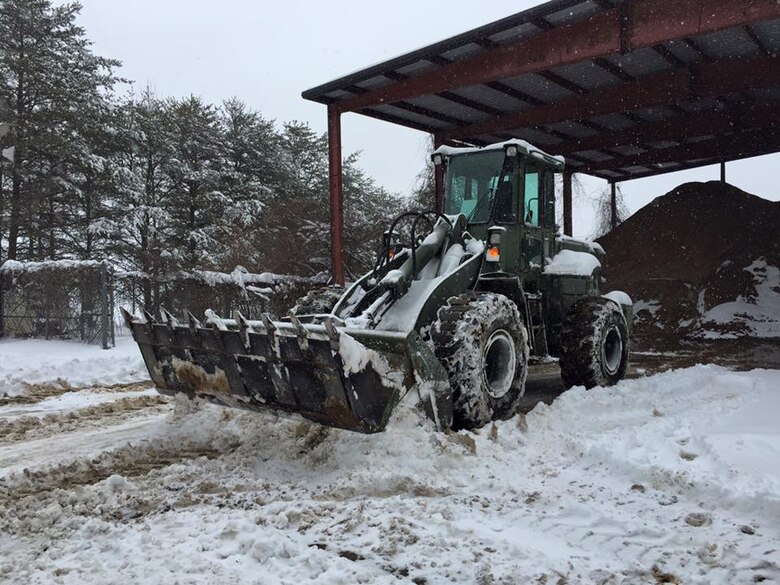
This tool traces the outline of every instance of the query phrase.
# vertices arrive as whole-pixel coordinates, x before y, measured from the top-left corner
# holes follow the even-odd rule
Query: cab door
[[[534,292],[538,290],[539,278],[547,260],[550,256],[555,229],[554,186],[554,175],[552,171],[532,160],[525,160],[522,171],[523,179],[521,184],[523,236],[522,247],[523,284],[526,292]]]

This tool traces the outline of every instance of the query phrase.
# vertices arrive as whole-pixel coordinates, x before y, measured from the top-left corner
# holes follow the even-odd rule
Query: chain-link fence
[[[107,262],[85,261],[58,261],[31,263],[8,261],[0,267],[0,336],[74,340],[109,347],[114,345],[116,336],[129,334],[119,310],[121,306],[134,314],[144,310],[157,315],[162,307],[176,315],[186,316],[187,311],[200,318],[208,308],[224,316],[230,316],[237,310],[250,319],[256,319],[264,312],[280,317],[311,288],[328,282],[325,276],[307,278],[272,274],[253,274],[239,268],[230,273],[199,271],[173,273],[153,278],[145,274],[120,271]]]
[[[23,263],[8,261],[0,269],[0,335],[49,339],[75,340],[91,344],[100,344],[106,349],[114,344],[112,281],[114,272],[108,263],[95,261],[85,262],[66,261],[31,263]]]

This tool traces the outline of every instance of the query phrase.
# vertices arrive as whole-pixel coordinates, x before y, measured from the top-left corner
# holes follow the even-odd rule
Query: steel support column
[[[720,180],[722,183],[726,183],[726,164],[724,160],[720,164]]]
[[[563,210],[564,234],[568,236],[573,236],[572,213],[572,172],[569,170],[565,170],[563,174]]]
[[[345,282],[344,258],[343,249],[343,198],[342,165],[341,122],[340,113],[334,108],[329,106],[328,111],[329,170],[330,209],[331,219],[331,267],[333,282],[342,286]]]
[[[434,168],[434,200],[435,210],[440,213],[443,211],[444,179],[444,165],[436,165]],[[439,134],[434,134],[434,149],[437,149],[444,144]]]
[[[611,211],[610,220],[611,229],[614,230],[617,226],[618,219],[617,216],[617,205],[616,186],[616,182],[610,182],[611,189],[610,210]]]

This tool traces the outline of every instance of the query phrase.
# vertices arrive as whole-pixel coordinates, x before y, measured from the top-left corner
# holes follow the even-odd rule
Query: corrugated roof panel
[[[661,149],[673,147],[678,146],[680,142],[670,141],[659,141],[647,142],[645,146],[651,147],[657,149]]]
[[[706,54],[715,59],[747,57],[759,54],[759,49],[751,39],[745,30],[741,28],[731,28],[710,34],[694,37],[695,42],[704,50]]]
[[[594,122],[611,130],[619,130],[635,126],[636,124],[626,117],[620,114],[609,114],[605,115],[588,118],[588,121]]]
[[[654,74],[669,70],[671,67],[668,62],[664,58],[651,48],[643,48],[632,52],[620,55],[613,55],[605,58],[612,63],[620,67],[627,73],[634,77],[640,77]]]
[[[690,46],[682,40],[675,40],[665,43],[664,45],[673,55],[685,63],[690,64],[699,61],[701,57],[698,51],[694,48]]]
[[[588,90],[592,90],[616,84],[620,82],[615,76],[603,68],[590,61],[589,62],[570,65],[555,68],[550,71]]]
[[[575,138],[583,138],[595,135],[596,131],[575,121],[565,121],[558,123],[545,125],[545,128],[568,135]]]
[[[545,103],[556,101],[574,95],[572,92],[537,75],[533,74],[530,74],[505,80],[502,82],[511,87],[529,95]]]
[[[420,74],[425,71],[431,70],[437,68],[438,66],[426,60],[420,60],[405,66],[396,69],[396,71],[405,75],[409,75],[411,76]]]
[[[780,102],[780,87],[773,88],[765,88],[756,90],[752,90],[747,94],[758,100],[765,101],[776,101]]]
[[[491,116],[483,112],[478,111],[471,108],[445,99],[434,95],[429,95],[406,100],[405,101],[413,105],[422,107],[444,115],[453,117],[466,122],[473,123],[490,118]]]
[[[450,60],[458,60],[473,56],[485,52],[485,48],[473,43],[469,43],[442,53],[442,56]]]
[[[623,177],[622,173],[621,173],[614,171],[600,171],[597,173],[593,173],[599,176],[600,176],[610,179],[608,178],[618,179]]]
[[[529,23],[525,23],[512,27],[506,30],[493,34],[488,37],[491,41],[501,44],[514,42],[524,38],[526,38],[539,33],[539,29],[531,24]]]
[[[608,150],[616,152],[624,156],[628,156],[637,155],[647,151],[647,149],[643,148],[633,145],[622,145],[624,146],[612,147]]]
[[[702,99],[689,101],[679,103],[680,107],[689,112],[704,112],[718,109],[718,104],[717,100],[710,98],[704,98]]]
[[[501,92],[492,89],[484,85],[476,85],[457,89],[451,92],[473,100],[480,102],[497,109],[506,112],[520,111],[530,107],[529,103],[521,101]]]
[[[639,116],[645,121],[654,122],[661,121],[669,118],[670,116],[663,107],[649,107],[647,108],[640,108],[633,111],[632,113]]]
[[[576,154],[578,158],[581,158],[596,162],[606,162],[614,159],[614,157],[601,151],[591,150],[587,150],[585,151],[578,151]]]
[[[590,0],[584,2],[552,13],[546,16],[545,20],[556,26],[559,26],[565,23],[584,18],[600,11],[597,3]]]
[[[754,32],[770,52],[780,53],[780,19],[754,24],[751,27]]]
[[[383,86],[389,85],[392,81],[388,78],[383,76],[376,76],[363,81],[361,81],[355,84],[357,86],[365,89],[372,90],[377,89]]]
[[[541,130],[530,128],[516,128],[505,132],[508,134],[526,140],[532,144],[539,146],[546,144],[558,144],[561,140]]]
[[[384,104],[370,107],[370,109],[404,120],[408,120],[415,123],[429,126],[438,130],[443,129],[452,128],[453,125],[425,116],[404,110],[391,105]]]
[[[323,95],[325,98],[337,100],[353,97],[354,94],[343,90],[335,90]]]

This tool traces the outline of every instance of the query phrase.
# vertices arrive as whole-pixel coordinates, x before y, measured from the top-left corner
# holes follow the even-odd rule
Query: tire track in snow
[[[162,396],[145,394],[138,396],[125,397],[78,409],[41,416],[24,415],[8,420],[0,420],[0,445],[29,440],[35,438],[42,438],[87,428],[118,424],[138,415],[139,411],[162,412],[169,401]]]

